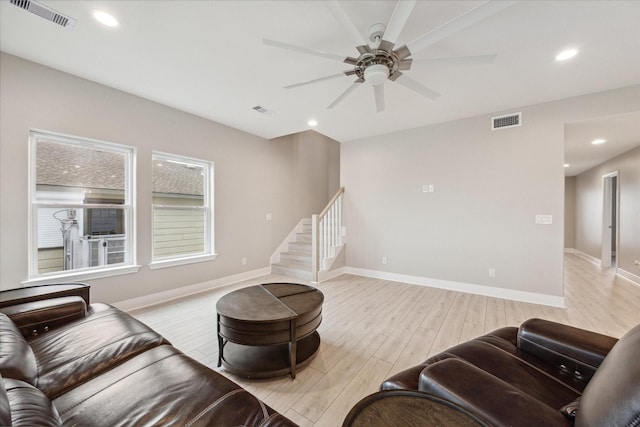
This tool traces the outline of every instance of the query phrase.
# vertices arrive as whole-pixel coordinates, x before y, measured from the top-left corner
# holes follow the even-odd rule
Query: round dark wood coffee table
[[[488,427],[489,424],[473,415],[463,408],[453,403],[430,394],[414,390],[387,390],[372,394],[364,398],[353,407],[343,422],[342,427],[368,427],[372,426],[403,427],[407,426],[418,427],[452,426],[463,427]]]
[[[305,365],[316,354],[320,344],[320,337],[316,330],[321,322],[322,305],[324,298],[322,292],[310,286],[290,283],[271,283],[244,288],[228,293],[217,301],[217,327],[219,350],[218,367],[222,366],[231,373],[248,378],[270,378],[289,374],[295,379],[296,367]]]

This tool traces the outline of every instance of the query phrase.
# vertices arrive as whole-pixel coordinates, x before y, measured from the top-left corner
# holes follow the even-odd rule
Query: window
[[[133,271],[135,238],[133,225],[134,211],[133,205],[134,149],[127,146],[48,133],[32,131],[30,135],[30,198],[31,202],[30,279],[35,280],[64,276],[98,277],[118,273]]]
[[[152,268],[206,260],[214,258],[212,193],[213,189],[213,162],[168,154],[154,152],[152,156],[153,238],[153,247]]]

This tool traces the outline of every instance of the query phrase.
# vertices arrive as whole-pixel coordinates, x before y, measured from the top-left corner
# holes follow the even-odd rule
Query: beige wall
[[[314,214],[320,213],[327,203],[337,191],[340,185],[340,143],[314,131],[307,131],[301,133],[274,139],[274,141],[291,141],[293,148],[292,153],[293,171],[296,177],[293,183],[293,195],[295,202],[294,217],[299,218],[309,218]]]
[[[346,264],[351,267],[539,294],[557,297],[563,296],[564,186],[563,153],[564,123],[600,116],[640,110],[640,85],[626,88],[544,104],[509,110],[341,144],[341,180],[347,190],[345,207],[348,236]],[[490,131],[490,116],[523,111],[523,127]],[[536,214],[553,215],[553,225],[535,225]],[[436,192],[423,194],[421,187],[433,183]],[[496,269],[496,278],[488,277],[488,268]],[[383,256],[388,257],[386,266],[381,261]]]
[[[564,248],[575,248],[575,210],[576,196],[575,191],[576,181],[576,177],[565,177],[564,194],[565,198],[564,211]]]
[[[233,275],[268,266],[270,256],[299,220],[294,213],[307,210],[306,202],[303,210],[293,192],[303,193],[310,182],[297,175],[316,166],[308,156],[296,157],[296,141],[294,136],[271,141],[113,89],[57,71],[2,53],[0,59],[0,289],[18,288],[28,277],[27,245],[28,225],[28,133],[30,129],[39,129],[133,146],[137,147],[137,262],[143,266],[138,273],[90,281],[93,301],[115,302]],[[215,200],[216,260],[150,271],[152,222],[151,155],[153,150],[209,160],[215,162]],[[338,170],[337,164],[314,172],[313,184],[322,183],[324,190],[308,189],[316,205],[323,205],[328,201],[326,188],[337,180],[335,174],[329,175],[330,170]],[[334,155],[326,158],[326,165],[337,161]],[[331,145],[336,142],[327,139],[318,143]],[[273,219],[266,222],[265,213],[271,213]],[[248,259],[247,266],[241,263],[243,256]]]
[[[634,264],[635,260],[640,260],[640,146],[585,172],[576,177],[576,220],[575,249],[599,259],[601,258],[603,201],[603,183],[602,176],[612,172],[618,171],[619,200],[618,248],[617,261],[619,268],[640,277],[640,267]]]

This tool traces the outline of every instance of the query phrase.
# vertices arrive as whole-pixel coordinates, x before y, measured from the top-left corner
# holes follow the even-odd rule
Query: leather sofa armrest
[[[568,426],[573,425],[561,413],[508,383],[465,361],[457,358],[448,358],[430,365],[421,372],[419,382],[419,390],[434,395],[452,402],[496,426],[510,426],[525,425]]]
[[[12,426],[12,420],[11,415],[10,406],[6,390],[2,376],[0,374],[0,426]]]
[[[611,349],[618,340],[612,337],[558,323],[540,319],[529,319],[522,324],[518,332],[517,345],[520,350],[553,365],[562,373],[569,374],[584,382],[588,382]]]
[[[27,338],[47,332],[56,327],[74,320],[86,317],[87,311],[87,307],[84,299],[78,296],[69,296],[36,301],[13,305],[0,308],[0,312],[6,314],[16,325],[22,334]]]

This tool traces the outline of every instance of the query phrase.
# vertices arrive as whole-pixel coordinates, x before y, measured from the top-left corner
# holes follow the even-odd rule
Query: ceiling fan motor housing
[[[396,55],[392,52],[388,52],[382,49],[375,49],[368,52],[363,53],[357,60],[355,67],[355,72],[358,77],[363,79],[374,86],[381,84],[398,70],[399,61]]]

